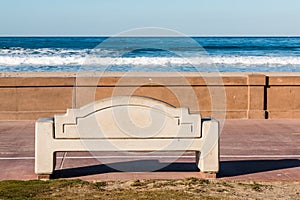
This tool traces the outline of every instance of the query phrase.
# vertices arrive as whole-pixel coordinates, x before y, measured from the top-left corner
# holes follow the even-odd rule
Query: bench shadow
[[[52,178],[72,178],[92,175],[124,171],[129,172],[147,172],[152,169],[158,169],[157,172],[197,172],[199,171],[195,163],[182,162],[170,163],[162,163],[157,160],[139,160],[141,161],[118,162],[107,165],[104,164],[71,168],[56,170],[52,176]],[[300,160],[296,159],[284,159],[280,160],[250,160],[228,161],[220,161],[220,171],[217,175],[218,178],[225,177],[232,177],[242,175],[246,175],[261,172],[292,168],[296,167],[300,167]]]
[[[246,175],[255,173],[271,171],[276,170],[300,167],[300,160],[298,159],[282,159],[280,160],[250,160],[228,161],[224,161],[220,162],[220,172],[218,173],[218,177],[232,177],[242,175]]]
[[[157,160],[141,160],[137,161],[120,162],[110,163],[109,165],[103,164],[87,166],[74,168],[69,168],[65,169],[55,170],[51,178],[67,178],[84,176],[116,172],[146,172],[153,171],[153,169],[159,169],[155,171],[164,172],[164,171],[169,172],[195,172],[199,171],[195,163],[191,163],[187,162],[183,163],[178,162],[174,163],[162,163]]]

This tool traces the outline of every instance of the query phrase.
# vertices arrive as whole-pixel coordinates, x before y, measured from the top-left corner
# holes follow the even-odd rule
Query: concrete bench
[[[100,100],[79,108],[68,109],[66,114],[59,114],[54,116],[54,118],[41,118],[36,122],[35,133],[35,172],[39,178],[49,178],[55,168],[56,152],[106,151],[114,152],[129,151],[196,151],[196,163],[201,172],[206,172],[213,175],[219,171],[219,125],[217,121],[213,119],[202,119],[199,113],[195,114],[191,114],[187,108],[176,108],[163,102],[150,98],[134,96],[118,96]]]

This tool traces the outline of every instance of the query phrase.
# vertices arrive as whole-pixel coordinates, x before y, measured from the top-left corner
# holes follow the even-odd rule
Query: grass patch
[[[254,199],[276,199],[281,196],[285,198],[289,197],[293,198],[299,196],[299,182],[285,182],[283,189],[281,182],[275,182],[271,185],[270,183],[245,182],[235,182],[219,180],[215,180],[211,181],[202,179],[191,178],[180,180],[146,180],[126,181],[106,182],[102,181],[96,182],[90,182],[79,180],[58,180],[40,181],[36,180],[26,181],[0,181],[0,199],[106,199],[110,200],[119,199],[183,199],[187,200],[192,199],[246,199],[250,197]]]
[[[190,185],[199,185],[197,184],[201,185],[206,184],[210,184],[210,181],[206,179],[200,179],[192,177],[191,178],[187,178],[186,181],[187,184]]]
[[[164,181],[160,181],[153,184],[153,187],[156,188],[160,188],[170,186],[175,186],[182,185],[182,183],[176,180],[166,180]]]
[[[257,192],[261,192],[265,189],[272,190],[273,188],[273,186],[271,185],[264,185],[256,182],[250,183],[243,183],[239,182],[238,184],[239,186],[243,186],[244,188],[244,190],[246,190],[250,189]]]
[[[26,181],[18,181],[13,180],[9,181],[1,181],[0,184],[0,198],[3,199],[32,199],[36,197],[40,194],[43,193],[47,193],[53,190],[54,189],[58,189],[68,187],[75,187],[73,186],[80,187],[78,186],[89,184],[88,182],[80,180],[60,180],[40,181],[36,180]]]
[[[98,183],[98,181],[93,184],[98,188],[107,186],[107,182],[103,181],[104,182],[100,181]]]
[[[234,188],[234,186],[233,186],[229,183],[224,181],[223,180],[220,184],[225,187]]]
[[[263,191],[262,188],[263,185],[259,184],[255,182],[249,186],[253,189],[252,190],[259,192],[262,192]]]
[[[131,185],[131,186],[136,187],[144,186],[146,184],[140,181],[141,180],[138,180],[134,181]]]

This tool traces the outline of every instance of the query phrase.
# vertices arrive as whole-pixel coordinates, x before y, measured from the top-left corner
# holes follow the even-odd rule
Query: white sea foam
[[[137,57],[114,57],[118,54],[122,56],[121,52],[117,52],[113,50],[101,49],[75,49],[47,48],[35,49],[13,48],[7,49],[0,49],[0,67],[12,67],[16,66],[20,67],[24,66],[36,66],[40,67],[47,66],[65,66],[70,68],[72,66],[100,66],[104,67],[109,66],[132,66],[137,67],[142,66],[147,66],[151,67],[158,66],[164,67],[167,66],[208,66],[210,65],[239,67],[244,68],[248,66],[289,66],[300,67],[300,57],[294,56],[235,56],[231,55],[221,56],[198,56],[193,53],[185,57],[159,56],[151,57],[134,55]]]
[[[104,66],[109,65],[120,66],[122,65],[127,66],[131,65],[136,66],[144,66],[155,65],[159,66],[186,65],[209,65],[213,64],[217,65],[238,66],[258,66],[262,65],[273,66],[284,66],[291,65],[296,66],[300,65],[300,57],[279,57],[257,56],[219,56],[197,57],[147,57],[102,57],[92,56],[70,55],[65,56],[57,55],[37,55],[39,56],[31,55],[23,55],[19,56],[15,55],[13,56],[0,56],[0,66],[26,66],[30,65],[35,66],[62,66],[71,65],[69,66],[77,65],[95,65]]]

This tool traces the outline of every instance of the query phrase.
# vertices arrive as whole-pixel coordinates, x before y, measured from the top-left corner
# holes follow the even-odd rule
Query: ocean
[[[83,71],[128,71],[166,72],[170,71],[183,72],[203,71],[204,72],[216,71],[225,72],[300,72],[300,37],[194,37],[190,38],[178,37],[121,37],[117,38],[99,37],[0,37],[0,72],[54,72]]]

